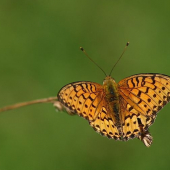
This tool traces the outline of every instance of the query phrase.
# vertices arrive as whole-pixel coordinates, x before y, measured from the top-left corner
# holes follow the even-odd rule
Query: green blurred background
[[[117,82],[128,76],[139,73],[161,73],[170,75],[170,12],[169,8],[170,4],[170,0],[157,1],[153,0],[133,1],[122,0],[118,1],[112,0],[101,1],[95,0],[88,0],[84,1],[78,0],[32,0],[0,0],[0,107],[15,103],[53,96],[55,96],[61,87],[71,82],[84,80],[102,83],[104,76],[102,72],[79,50],[80,45],[84,47],[89,55],[108,73],[122,52],[127,41],[130,41],[130,45],[123,57],[112,73]],[[170,169],[170,128],[169,124],[170,114],[170,105],[166,106],[161,112],[150,130],[154,138],[153,144],[150,148],[146,148],[138,139],[131,140],[127,142],[120,142],[108,139],[98,134],[89,126],[87,121],[77,116],[70,116],[63,112],[56,112],[51,104],[40,104],[26,107],[11,111],[5,112],[0,115],[0,170],[79,170],[96,169],[100,170],[107,169],[136,169],[140,170],[147,169]]]

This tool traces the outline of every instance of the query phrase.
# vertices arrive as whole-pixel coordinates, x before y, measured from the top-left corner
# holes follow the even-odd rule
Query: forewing
[[[65,86],[59,91],[58,96],[58,100],[67,108],[74,114],[79,114],[77,115],[81,116],[90,121],[95,119],[100,108],[100,102],[102,101],[103,95],[103,89],[101,85],[96,83],[90,82],[74,82],[76,83],[72,83]]]

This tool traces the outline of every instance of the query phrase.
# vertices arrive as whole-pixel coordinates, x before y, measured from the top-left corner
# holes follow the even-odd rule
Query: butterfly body
[[[135,138],[139,138],[148,148],[152,142],[152,137],[149,132],[148,129],[153,123],[159,110],[163,108],[170,100],[170,77],[166,75],[160,74],[155,74],[151,73],[149,74],[139,74],[128,77],[116,83],[114,79],[109,76],[106,77],[102,85],[92,82],[87,81],[83,81],[71,83],[65,86],[59,91],[58,96],[58,100],[54,105],[61,110],[64,108],[71,114],[76,114],[83,117],[88,120],[90,125],[94,128],[94,130],[103,135],[116,140],[120,140],[124,141]]]
[[[118,128],[120,132],[119,131],[119,135],[121,133],[121,129],[120,116],[119,100],[119,96],[117,84],[116,82],[112,77],[108,76],[107,76],[104,81],[103,84],[103,88],[105,99],[108,104],[108,108],[109,112],[113,115],[115,123],[115,124]]]

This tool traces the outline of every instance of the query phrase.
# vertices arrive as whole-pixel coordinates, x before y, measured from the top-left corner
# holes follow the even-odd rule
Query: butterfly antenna
[[[114,68],[120,60],[122,57],[128,46],[130,42],[127,42],[127,43],[121,55],[115,64],[112,68],[110,73],[109,76],[110,76]]]
[[[90,58],[86,52],[83,47],[80,47],[80,50],[83,51],[84,54],[97,66],[105,75],[106,76],[107,76],[105,72],[95,61]]]
[[[55,103],[57,101],[57,97],[50,97],[48,98],[41,99],[25,102],[24,102],[12,105],[1,108],[0,107],[0,112],[11,110],[19,108],[24,106],[40,103]]]

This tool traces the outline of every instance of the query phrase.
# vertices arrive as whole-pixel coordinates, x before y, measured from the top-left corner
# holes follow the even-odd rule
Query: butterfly
[[[0,109],[0,112],[32,104],[39,103],[45,103],[49,102],[53,103],[55,107],[59,110],[65,110],[71,115],[78,115],[86,119],[89,123],[92,128],[100,134],[109,138],[122,141],[126,141],[130,139],[137,138],[141,140],[148,148],[152,143],[153,138],[149,132],[149,128],[154,122],[157,114],[170,100],[170,77],[166,75],[160,74],[151,73],[145,74],[139,74],[133,75],[124,79],[117,83],[110,75],[104,78],[103,85],[93,82],[87,81],[83,81],[75,82],[65,85],[58,93],[57,97],[54,97],[27,102],[5,107],[5,108]],[[86,54],[83,48],[80,49]],[[127,43],[126,47],[129,45]]]
[[[151,144],[153,139],[148,129],[153,123],[155,119],[157,114],[170,100],[170,77],[162,74],[138,74],[126,78],[117,83],[115,81],[112,77],[108,76],[105,78],[102,85],[93,82],[83,81],[68,84],[61,89],[58,94],[58,101],[54,105],[58,108],[62,109],[66,109],[69,114],[76,114],[88,120],[90,125],[96,131],[102,135],[112,139],[126,141],[133,138],[139,138],[148,148]]]

